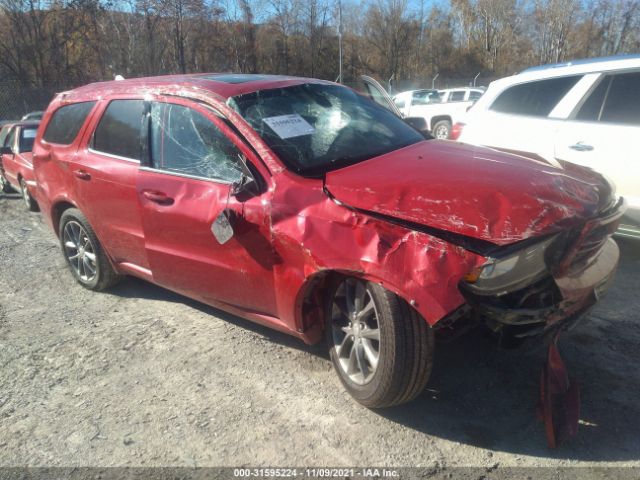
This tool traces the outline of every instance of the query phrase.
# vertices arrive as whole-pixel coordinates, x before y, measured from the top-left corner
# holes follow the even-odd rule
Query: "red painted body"
[[[80,208],[94,228],[117,271],[130,274],[312,342],[319,341],[322,328],[319,299],[311,294],[318,281],[330,272],[343,273],[378,282],[408,301],[432,326],[465,303],[458,287],[464,276],[485,262],[486,257],[452,242],[438,232],[450,233],[498,247],[582,225],[597,215],[607,189],[600,176],[584,169],[562,170],[540,162],[490,150],[430,140],[327,174],[325,178],[310,179],[291,173],[248,124],[225,103],[229,97],[258,90],[321,81],[285,77],[231,84],[194,76],[174,76],[90,85],[58,96],[45,113],[34,151],[39,200],[44,216],[56,232],[61,212],[70,205]],[[171,99],[197,110],[217,125],[245,155],[266,184],[262,194],[240,199],[230,195],[230,184],[172,176],[139,167],[137,163],[92,152],[88,146],[94,129],[109,100],[116,98]],[[52,145],[42,140],[43,131],[55,110],[63,104],[89,100],[98,100],[73,144],[66,146]],[[575,305],[586,306],[593,288],[616,269],[617,251],[611,253],[596,275],[586,277],[577,272],[559,274],[563,279],[571,275],[579,284],[564,284]],[[234,213],[234,235],[225,245],[217,243],[210,230],[214,220],[224,208]],[[204,105],[215,107],[236,129],[231,129]],[[415,223],[431,230],[412,228]]]
[[[20,180],[23,179],[31,196],[35,198],[37,191],[31,151],[20,151],[18,139],[20,131],[26,126],[33,127],[38,124],[32,121],[16,122],[9,127],[17,130],[16,140],[9,145],[13,150],[13,154],[3,154],[1,159],[2,169],[2,173],[7,180],[16,190],[20,191]]]

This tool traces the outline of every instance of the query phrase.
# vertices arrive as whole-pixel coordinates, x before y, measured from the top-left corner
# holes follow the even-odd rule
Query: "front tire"
[[[107,289],[119,281],[121,277],[114,271],[92,227],[80,210],[71,208],[63,212],[60,221],[59,236],[62,249],[66,262],[77,281],[84,287],[91,290],[100,291]]]
[[[335,283],[327,295],[326,316],[326,336],[333,365],[347,391],[360,403],[371,408],[379,408],[397,405],[411,401],[422,392],[429,378],[433,362],[434,338],[433,331],[419,315],[401,298],[377,284],[349,277]]]
[[[38,204],[29,192],[25,181],[21,177],[20,184],[21,194],[26,207],[29,211],[34,212],[40,211],[39,210]]]

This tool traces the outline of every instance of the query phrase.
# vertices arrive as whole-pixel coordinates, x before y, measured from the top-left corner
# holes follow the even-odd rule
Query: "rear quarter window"
[[[89,102],[84,102],[67,105],[61,107],[54,112],[43,135],[43,140],[49,143],[68,145],[74,141],[79,131],[96,102],[93,101]]]
[[[544,117],[548,116],[556,105],[578,81],[582,75],[577,75],[530,82],[513,86],[509,88],[500,94],[493,103],[490,108],[491,110],[503,113]]]

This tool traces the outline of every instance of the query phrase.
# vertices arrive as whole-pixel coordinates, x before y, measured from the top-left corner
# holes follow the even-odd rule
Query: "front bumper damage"
[[[611,238],[618,226],[625,209],[624,199],[620,199],[616,204],[596,218],[584,224],[581,229],[570,232],[559,238],[553,254],[549,256],[547,274],[528,285],[500,295],[481,295],[464,282],[460,283],[460,290],[474,313],[494,331],[520,338],[549,334],[572,327],[585,312],[589,310],[610,287],[618,264],[620,254],[618,246]]]
[[[499,297],[482,297],[463,289],[463,294],[477,316],[494,331],[499,332],[506,337],[523,338],[544,335],[550,335],[557,331],[570,329],[608,290],[614,277],[619,258],[619,250],[617,244],[611,239],[607,239],[598,255],[593,259],[592,263],[583,270],[562,276],[549,276],[526,287]]]
[[[526,286],[499,296],[481,296],[463,284],[459,286],[473,314],[499,335],[503,344],[510,345],[531,337],[543,337],[549,345],[546,362],[542,370],[540,388],[539,417],[544,423],[548,445],[553,448],[577,433],[580,408],[580,397],[577,383],[570,379],[557,347],[557,343],[561,332],[571,329],[583,316],[608,290],[613,280],[620,256],[619,247],[610,237],[618,227],[625,207],[622,198],[613,208],[583,226],[579,232],[574,232],[566,237],[559,255],[555,256],[555,263],[548,265],[549,271],[547,275]]]

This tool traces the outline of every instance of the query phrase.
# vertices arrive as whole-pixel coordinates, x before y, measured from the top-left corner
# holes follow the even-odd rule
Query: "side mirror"
[[[246,193],[247,194],[259,194],[259,186],[256,178],[249,167],[246,158],[242,155],[238,155],[241,178],[233,183],[231,187],[231,194],[236,197]]]
[[[13,155],[13,153],[12,148],[8,146],[5,146],[0,148],[0,154],[3,155],[7,154],[8,155]]]

